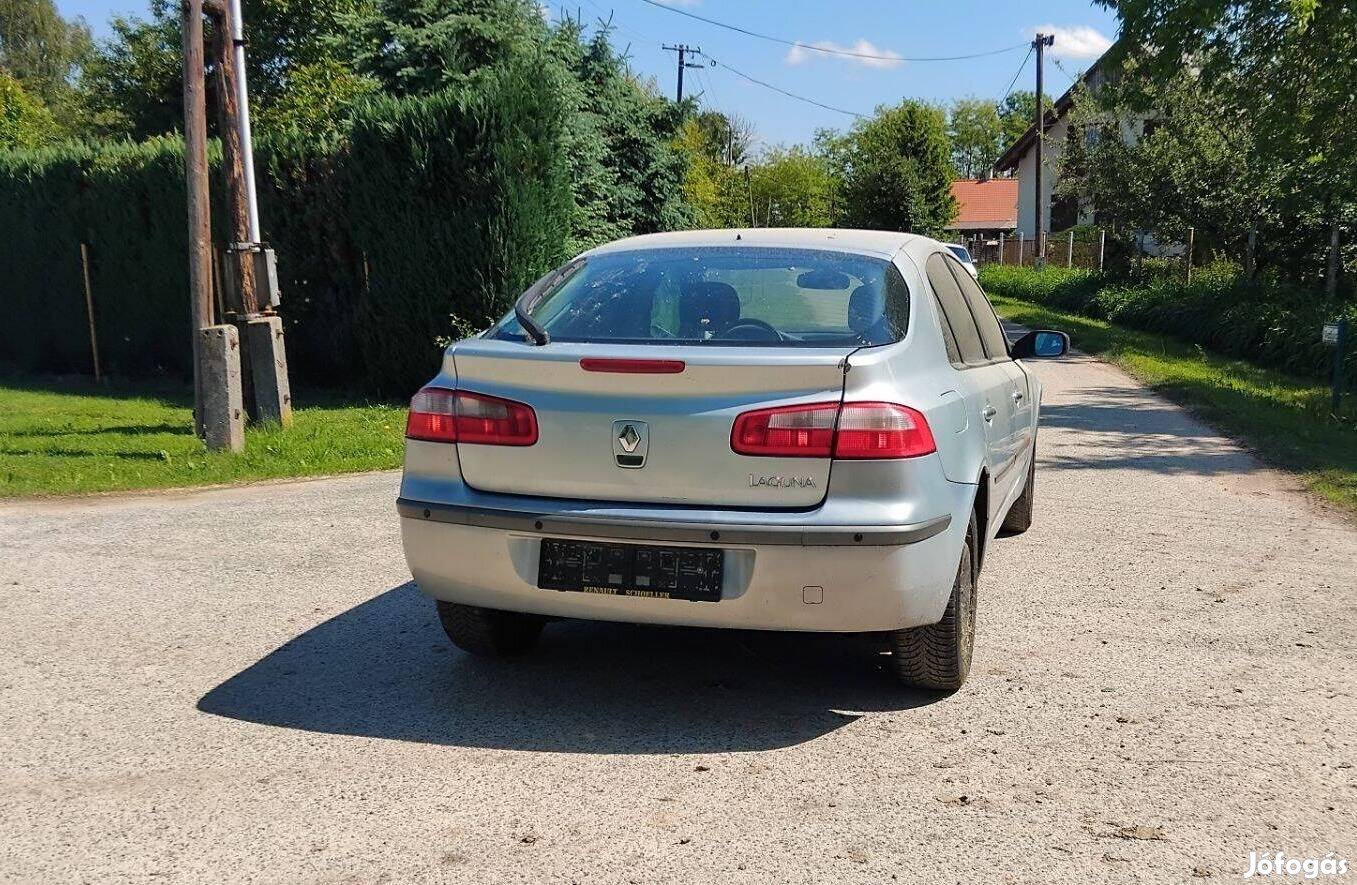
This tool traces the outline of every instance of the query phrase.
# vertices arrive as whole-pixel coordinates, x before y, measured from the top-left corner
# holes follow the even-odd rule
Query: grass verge
[[[1357,515],[1357,412],[1348,396],[1343,416],[1332,416],[1329,386],[1211,353],[1167,336],[1136,331],[1009,297],[991,295],[996,310],[1006,319],[1031,327],[1052,328],[1068,332],[1075,347],[1113,363],[1163,395],[1187,407],[1222,430],[1239,438],[1265,461],[1297,473],[1315,493]]]
[[[192,402],[179,386],[115,383],[97,385],[83,378],[0,375],[0,497],[77,493],[203,485],[274,478],[332,474],[397,467],[401,461],[404,406],[312,398],[294,411],[294,425],[285,431],[275,425],[248,429],[246,450],[240,454],[208,452],[192,432]]]

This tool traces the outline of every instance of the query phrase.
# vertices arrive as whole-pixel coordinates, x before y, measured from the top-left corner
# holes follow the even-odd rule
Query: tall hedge
[[[391,392],[409,391],[428,377],[436,363],[436,340],[477,331],[510,307],[513,297],[554,264],[564,260],[573,207],[569,176],[561,143],[564,110],[553,89],[543,87],[529,67],[513,66],[496,71],[478,91],[448,90],[426,97],[381,98],[364,111],[354,128],[348,164],[350,226],[366,263],[367,285],[362,302],[360,347],[373,378]]]
[[[117,143],[99,148],[77,144],[24,153],[0,154],[0,292],[0,361],[39,371],[90,371],[90,356],[79,244],[88,243],[101,360],[108,371],[132,375],[185,371],[188,365],[187,238],[182,143],[169,139],[154,139],[141,144]]]
[[[572,199],[560,141],[563,113],[555,91],[528,67],[501,69],[472,90],[376,101],[361,111],[350,140],[316,139],[300,132],[265,140],[257,149],[264,237],[277,249],[291,367],[298,381],[326,386],[355,385],[390,394],[407,393],[435,371],[439,340],[479,326],[507,307],[511,295],[562,257],[569,235]],[[0,362],[35,371],[88,371],[90,364],[78,244],[90,243],[93,291],[101,357],[107,372],[129,375],[189,375],[186,221],[182,142],[166,138],[140,144],[78,145],[0,157]],[[218,153],[213,152],[212,184],[219,185]],[[215,206],[214,225],[220,234],[224,214]]]

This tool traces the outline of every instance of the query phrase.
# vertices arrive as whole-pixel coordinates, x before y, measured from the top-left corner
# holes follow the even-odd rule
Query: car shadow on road
[[[439,628],[433,605],[407,582],[308,630],[208,692],[197,705],[203,712],[250,722],[332,734],[355,735],[468,747],[598,753],[697,753],[775,749],[799,744],[838,729],[868,712],[903,711],[938,701],[941,696],[904,690],[891,682],[880,647],[865,637],[810,634],[780,634],[570,621],[550,623],[536,652],[512,662],[477,660],[452,647]]]

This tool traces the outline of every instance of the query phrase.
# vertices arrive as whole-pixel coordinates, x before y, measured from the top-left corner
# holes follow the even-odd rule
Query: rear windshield
[[[606,253],[588,257],[536,305],[531,314],[554,341],[702,345],[825,347],[879,345],[899,341],[906,329],[909,302],[907,286],[893,264],[885,259],[833,251],[759,247],[707,247],[639,250]],[[521,341],[523,330],[512,313],[486,334],[490,337]]]

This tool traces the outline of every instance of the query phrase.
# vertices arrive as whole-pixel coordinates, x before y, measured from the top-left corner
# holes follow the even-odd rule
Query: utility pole
[[[229,218],[229,241],[224,253],[225,275],[229,277],[227,308],[239,332],[246,407],[252,421],[273,421],[287,427],[291,422],[291,400],[281,319],[271,311],[276,301],[276,277],[272,253],[260,241],[245,75],[243,31],[239,19],[239,0],[201,0],[205,11],[214,21],[213,59],[219,104],[219,126],[223,147],[223,169]]]
[[[1036,212],[1037,248],[1034,266],[1039,269],[1045,266],[1046,244],[1046,226],[1044,216],[1043,176],[1044,170],[1044,95],[1043,90],[1044,48],[1054,44],[1054,36],[1037,33],[1032,45],[1036,53],[1036,82],[1035,119],[1037,150],[1034,179],[1034,200]]]
[[[205,11],[213,18],[213,63],[216,74],[215,80],[223,158],[223,168],[230,237],[227,254],[239,260],[228,261],[227,272],[235,275],[234,284],[226,287],[229,297],[224,300],[226,310],[245,317],[259,312],[255,281],[254,264],[246,255],[253,240],[251,234],[250,197],[247,193],[243,141],[239,125],[240,116],[238,80],[242,74],[231,46],[234,21],[231,6],[218,0],[204,0]]]
[[[244,446],[238,332],[234,326],[215,324],[212,284],[209,183],[208,178],[203,37],[203,0],[183,0],[183,90],[189,261],[190,309],[194,367],[195,404],[194,415],[195,433],[203,439],[208,449],[240,451]]]
[[[682,103],[684,92],[684,68],[702,68],[706,66],[685,61],[685,54],[701,55],[703,51],[699,48],[694,48],[684,44],[665,45],[661,48],[668,51],[675,51],[677,55],[677,102]]]

